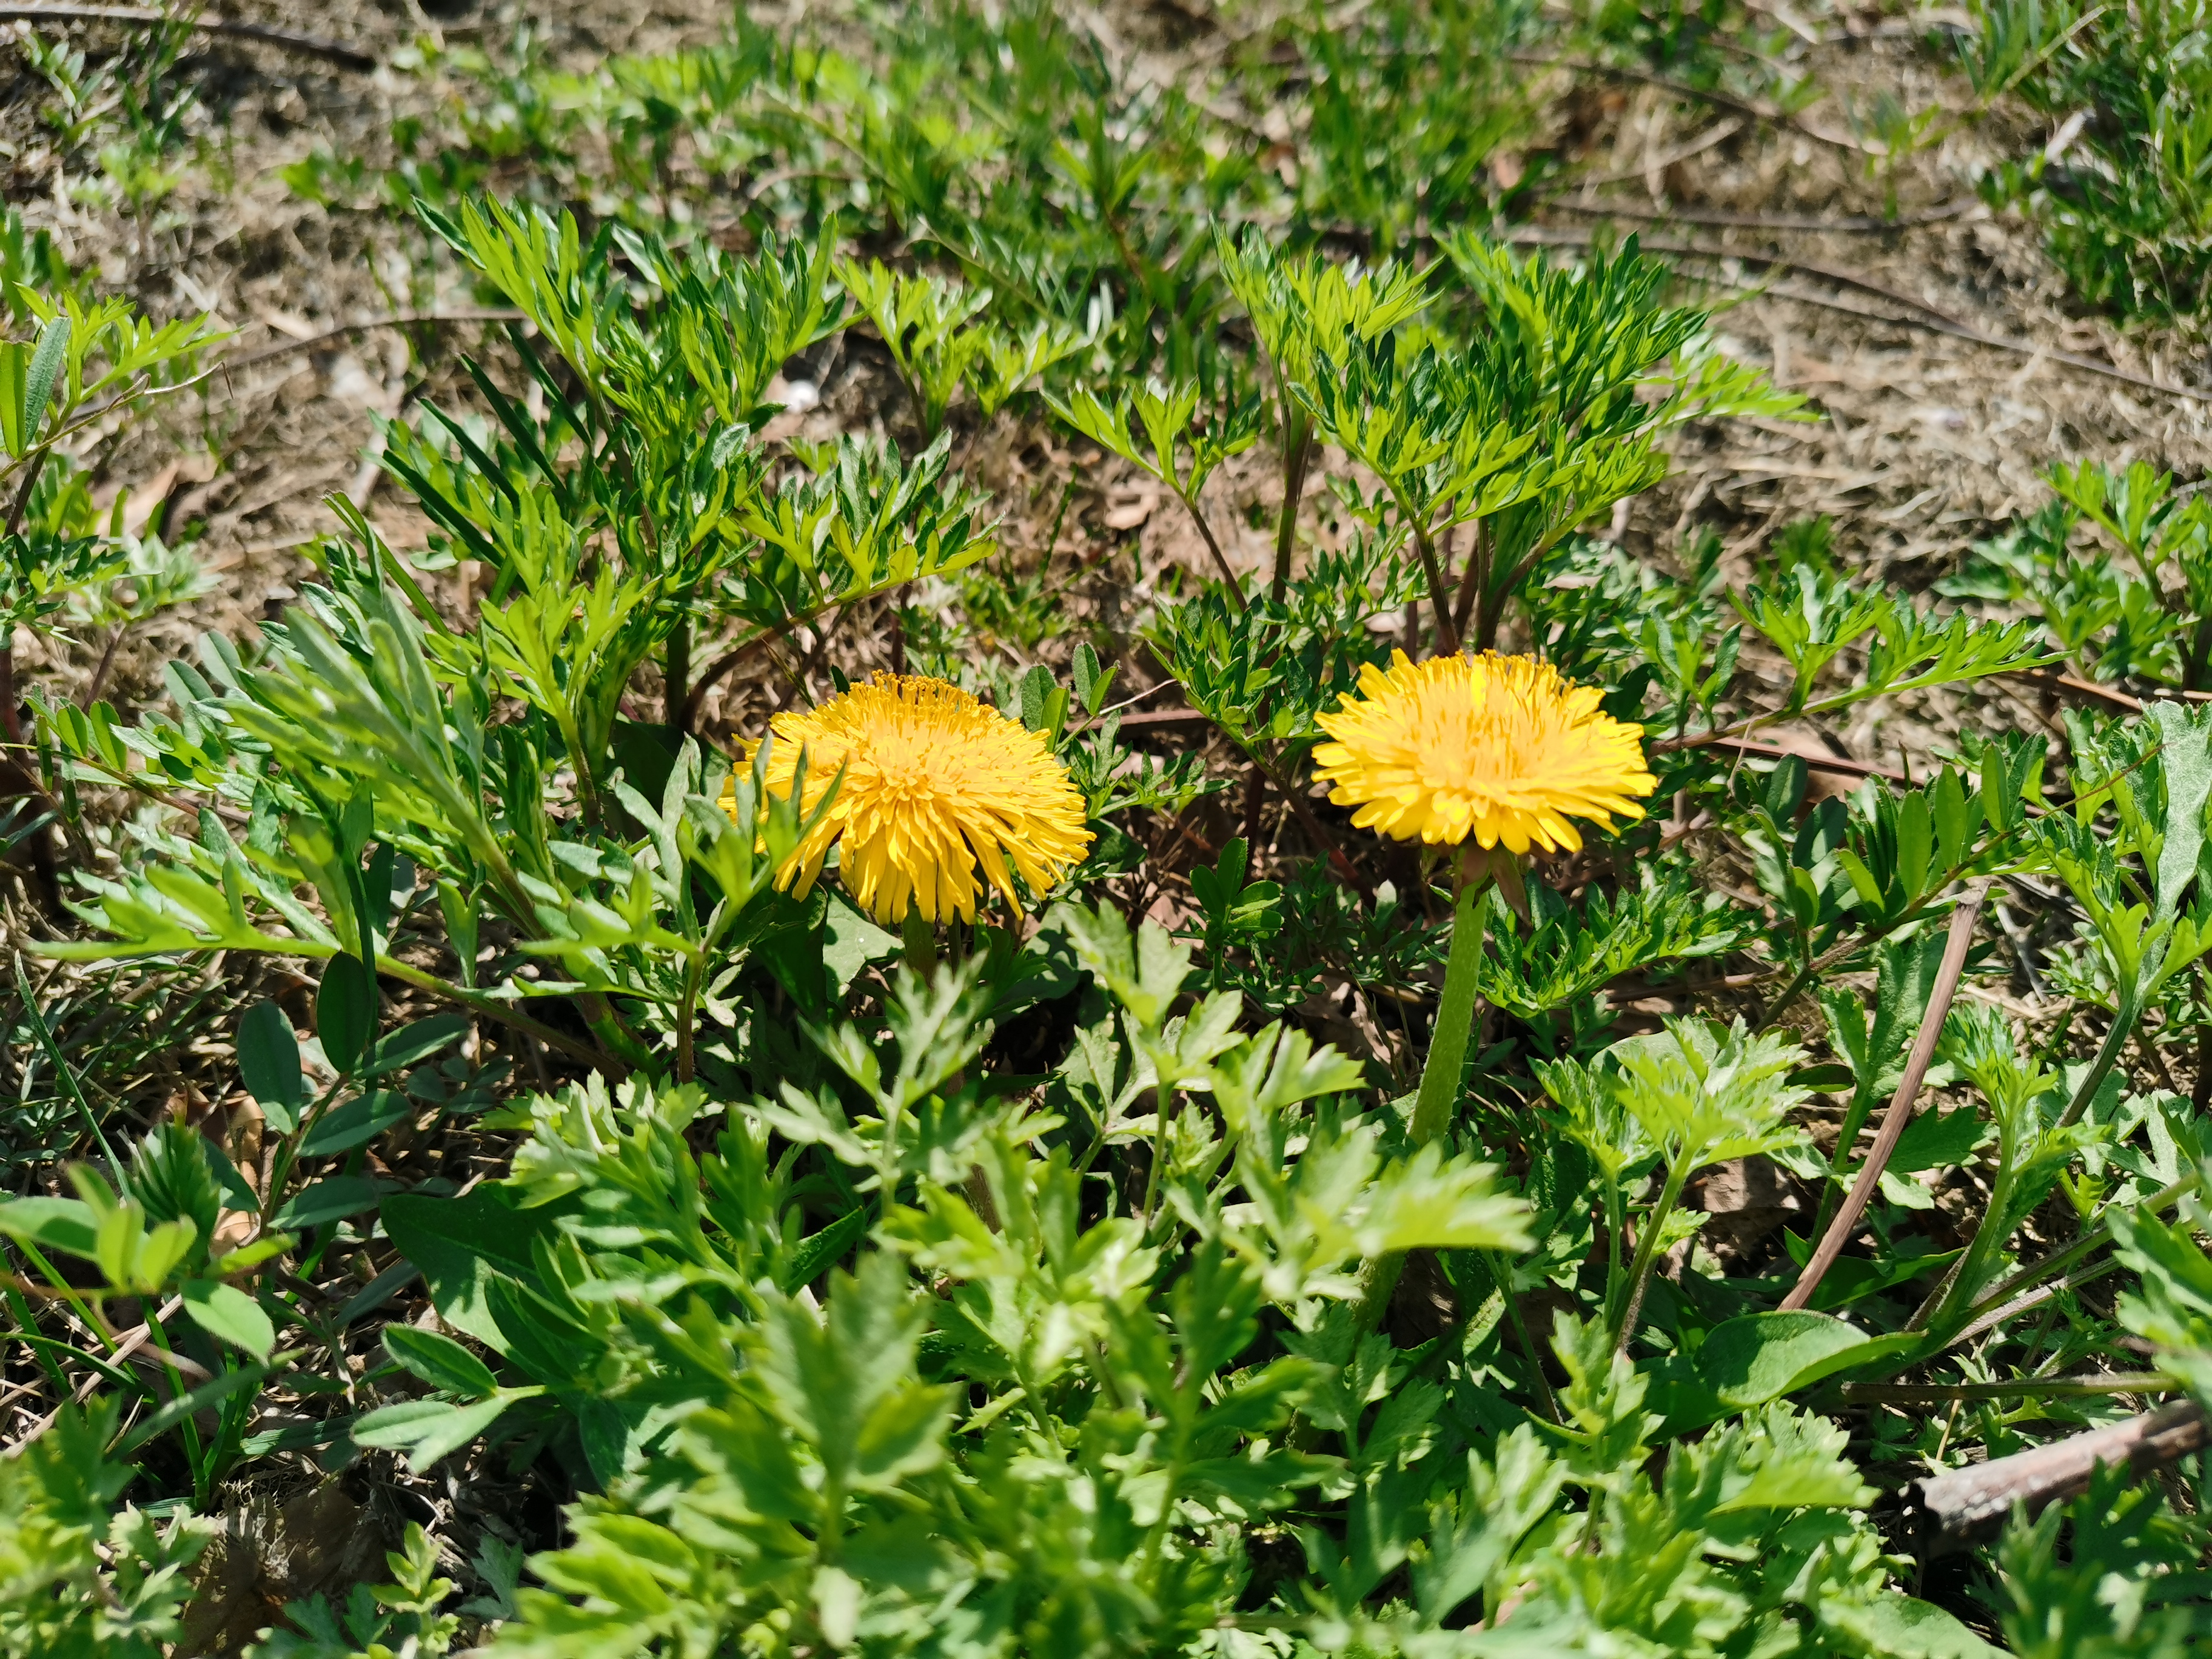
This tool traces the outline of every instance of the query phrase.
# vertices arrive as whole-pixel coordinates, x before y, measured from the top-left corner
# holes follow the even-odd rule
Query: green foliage
[[[891,7],[574,73],[420,43],[463,100],[404,128],[392,173],[322,154],[286,170],[301,198],[398,223],[426,295],[459,283],[525,318],[380,430],[382,464],[429,528],[404,552],[342,500],[296,604],[246,641],[208,635],[135,707],[59,682],[32,688],[36,811],[70,838],[70,903],[32,948],[109,970],[143,1005],[21,986],[21,1091],[0,1221],[11,1387],[66,1407],[0,1471],[0,1648],[161,1651],[210,1514],[286,1457],[435,1499],[386,1571],[284,1607],[265,1654],[1452,1655],[1974,1656],[1996,1650],[1905,1585],[1879,1489],[2099,1419],[2096,1371],[2148,1340],[2167,1385],[2212,1396],[2205,1113],[2162,1073],[2205,1034],[2212,717],[2184,701],[2048,733],[2002,730],[1988,683],[2059,667],[2093,681],[2197,690],[2212,640],[2212,518],[2153,468],[2055,470],[2055,502],[1917,599],[1865,579],[1848,527],[1812,520],[1731,551],[1709,528],[1648,556],[1586,533],[1663,479],[1686,425],[1796,415],[1634,241],[1567,258],[1513,253],[1498,223],[1566,165],[1523,71],[1562,44],[1736,95],[1802,99],[1699,40],[1746,23],[1723,4],[1584,10],[1389,2],[1224,34],[1218,86],[1146,81],[1062,7]],[[798,895],[789,866],[874,757],[855,758],[811,812],[769,788],[776,743],[717,746],[889,659],[975,690],[1066,769],[1094,842],[1064,885],[943,927],[863,916],[834,853]],[[1322,720],[1391,653],[1508,647],[1543,654],[1643,733],[1647,811],[1540,860],[1380,842],[1310,781]],[[191,556],[92,507],[100,424],[189,384],[207,333],[89,297],[19,225],[0,228],[0,403],[13,626],[116,631],[197,592]],[[2027,1653],[2180,1651],[2204,1539],[2179,1510],[2111,1478],[1996,1547],[1985,1632]],[[1976,950],[1915,1116],[1810,1307],[1783,1310],[1927,1021],[1948,917],[1981,885],[2013,959]],[[1833,753],[1835,788],[1806,740],[1932,708],[1948,723],[1907,778]],[[1064,522],[1132,478],[1181,517],[1068,562]],[[2105,19],[2012,20],[1984,86],[2028,87]],[[41,48],[55,109],[92,142],[100,70]],[[176,1053],[215,1077],[155,1115],[131,1091]],[[112,172],[151,201],[170,150],[159,133]],[[1729,1195],[1780,1181],[1791,1219],[1759,1231]],[[1282,154],[1237,104],[1293,102]],[[134,1478],[176,1518],[115,1507]],[[2034,1004],[1988,984],[2016,958]]]
[[[2190,325],[2204,306],[2209,261],[2204,228],[2212,205],[2202,161],[2212,127],[2212,72],[2205,65],[2203,13],[2192,5],[2159,0],[2123,15],[2069,0],[1978,0],[1969,9],[1974,26],[1960,41],[1960,64],[1983,102],[2013,97],[2058,125],[2061,135],[2026,159],[2005,161],[1983,176],[1981,192],[1995,206],[2022,205],[2044,228],[2045,244],[2077,295],[2123,319]]]
[[[2175,1513],[2165,1495],[2148,1487],[2130,1488],[2123,1476],[2100,1468],[2086,1492],[2069,1504],[2055,1504],[2033,1524],[2016,1516],[1998,1549],[1999,1582],[1992,1601],[2013,1651],[2038,1659],[2074,1655],[2153,1659],[2191,1651],[2201,1622],[2187,1601],[2205,1545],[2203,1523],[2196,1513]]]
[[[419,1525],[409,1523],[402,1549],[385,1556],[395,1583],[376,1587],[356,1585],[341,1612],[322,1596],[286,1607],[286,1616],[307,1633],[303,1637],[281,1629],[264,1633],[270,1638],[251,1650],[258,1659],[343,1659],[357,1654],[367,1659],[398,1659],[402,1654],[433,1659],[448,1653],[462,1623],[458,1615],[439,1612],[454,1589],[453,1581],[437,1577],[437,1550]]]
[[[14,505],[0,533],[0,625],[48,630],[59,621],[103,628],[126,627],[198,595],[204,586],[190,559],[155,538],[125,533],[120,499],[106,516],[94,506],[85,470],[96,459],[97,428],[191,383],[199,353],[213,342],[205,319],[181,319],[156,325],[121,300],[88,301],[66,289],[42,292],[8,278],[9,307],[37,329],[34,338],[0,341],[0,491]]]
[[[212,1532],[207,1523],[180,1516],[164,1525],[136,1507],[114,1507],[134,1471],[107,1454],[117,1425],[112,1403],[101,1402],[85,1411],[65,1405],[45,1433],[0,1461],[0,1651],[22,1656],[94,1652],[132,1659],[158,1659],[178,1637],[177,1612],[190,1591],[189,1573]]]
[[[2050,646],[2078,676],[2201,690],[2212,663],[2212,513],[2202,499],[2176,496],[2172,477],[2137,460],[2123,473],[2089,464],[2053,469],[2046,478],[2057,499],[1991,541],[1979,544],[1966,570],[1941,585],[1945,592],[2025,610],[2039,617]],[[2094,537],[2095,548],[2079,547],[2084,537]]]

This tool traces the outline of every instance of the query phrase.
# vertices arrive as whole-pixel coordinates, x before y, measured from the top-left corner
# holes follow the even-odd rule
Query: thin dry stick
[[[1914,1102],[1932,1060],[1936,1042],[1961,976],[1977,918],[1987,890],[1986,883],[1972,890],[1954,913],[1936,984],[1902,1077],[1885,1115],[1879,1135],[1849,1194],[1796,1285],[1780,1304],[1784,1311],[1804,1309],[1855,1231],[1880,1177],[1912,1115]]]
[[[1754,120],[1793,130],[1815,140],[1857,153],[1874,155],[1887,154],[1886,146],[1817,126],[1794,112],[1735,96],[1720,89],[1697,88],[1637,67],[1581,60],[1527,51],[1509,52],[1510,61],[1534,67],[1553,67],[1582,75],[1628,81],[1657,88],[1687,102],[1701,102]]]
[[[2070,675],[2044,670],[2019,670],[2019,676],[2078,697],[2100,702],[2130,714],[2141,714],[2146,706],[2145,701],[2112,687],[2103,685]],[[2212,702],[2212,692],[2160,687],[2156,699],[2197,703]]]
[[[1849,777],[1877,777],[1905,785],[1914,781],[1899,769],[1846,757],[1804,753],[1742,737],[1717,735],[1698,738],[1686,744],[1660,744],[1654,747],[1712,747],[1759,759],[1799,758],[1813,771]],[[1184,706],[1135,713],[1124,717],[1122,726],[1210,725],[1209,716]]]
[[[1578,189],[1588,191],[1602,185],[1646,180],[1656,171],[1660,173],[1719,144],[1742,130],[1749,118],[1731,115],[1719,121],[1698,137],[1656,156],[1634,168],[1563,178],[1539,194],[1554,199],[1560,192]]]
[[[251,367],[283,356],[312,350],[341,338],[380,329],[467,322],[514,322],[528,320],[525,312],[508,307],[475,307],[453,311],[395,313],[338,325],[303,338],[289,339],[222,360],[213,367],[228,371]]]
[[[1717,748],[1756,758],[1796,758],[1802,761],[1809,770],[1843,776],[1876,777],[1902,784],[1910,784],[1914,781],[1900,769],[1845,757],[1803,753],[1748,738],[1722,737],[1701,746]]]
[[[1907,1511],[1916,1521],[1921,1554],[1928,1557],[1961,1548],[2022,1505],[2031,1517],[2054,1501],[2062,1501],[2085,1492],[2097,1467],[2126,1468],[2136,1474],[2163,1467],[2204,1446],[2209,1437],[2204,1411],[2193,1401],[2178,1401],[2116,1425],[2044,1445],[2013,1455],[1923,1479],[1906,1488]]]
[[[1972,333],[1970,325],[1923,300],[1855,274],[1780,254],[1732,248],[1715,249],[1693,243],[1638,237],[1638,246],[1644,252],[1673,257],[1736,262],[1765,269],[1794,271],[1915,311],[1945,331]],[[1550,227],[1525,227],[1510,233],[1508,239],[1520,245],[1541,246],[1553,243],[1572,246],[1587,246],[1589,234]]]
[[[0,5],[0,21],[66,22],[111,22],[135,27],[180,26],[197,32],[249,40],[329,61],[356,71],[368,72],[378,67],[374,56],[344,43],[240,21],[214,17],[177,16],[161,11],[115,6],[58,4]]]
[[[1717,261],[1734,260],[1779,271],[1795,271],[1887,297],[1923,314],[1894,317],[1866,311],[1819,295],[1729,281],[1724,277],[1700,278],[1723,286],[1827,309],[1869,322],[1936,332],[1991,349],[2078,370],[2174,398],[2212,404],[2212,392],[2172,385],[2097,360],[1973,328],[1921,301],[1856,278],[1779,256],[1730,249],[1716,249],[1646,240],[1640,244],[1647,251]],[[1591,234],[1553,228],[1523,227],[1500,238],[1516,246],[1591,246]]]
[[[1961,198],[1929,210],[1889,218],[1875,216],[1850,216],[1824,218],[1817,216],[1747,214],[1692,207],[1649,207],[1603,201],[1575,201],[1561,197],[1547,203],[1552,209],[1587,217],[1626,219],[1642,222],[1679,223],[1706,228],[1820,234],[1878,234],[1943,222],[1960,216],[1979,204],[1977,198]],[[1607,179],[1604,182],[1625,182],[1628,180]]]

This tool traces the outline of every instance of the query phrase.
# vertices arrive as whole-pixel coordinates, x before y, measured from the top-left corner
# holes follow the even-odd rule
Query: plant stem
[[[2072,1126],[2083,1115],[2119,1055],[2141,1015],[2137,995],[2132,988],[2118,999],[2113,1024],[2057,1126],[2062,1128]]]
[[[1425,525],[1415,520],[1409,520],[1436,619],[1437,653],[1442,656],[1455,655],[1459,648],[1458,633],[1453,623],[1450,600],[1432,539]]]
[[[5,534],[12,536],[20,532],[38,478],[52,446],[53,440],[50,438],[46,445],[33,450],[28,458],[22,481],[13,501],[5,526]]]
[[[693,1082],[696,1072],[695,1031],[697,1003],[703,977],[704,958],[703,951],[686,963],[684,988],[680,1007],[678,1036],[677,1079],[680,1085]]]
[[[1491,883],[1486,876],[1465,882],[1456,900],[1449,955],[1435,1026],[1409,1129],[1409,1140],[1417,1147],[1432,1140],[1442,1131],[1460,1094],[1465,1056],[1472,1029],[1484,938],[1484,903]]]
[[[1453,612],[1455,629],[1463,635],[1473,619],[1476,597],[1484,580],[1489,556],[1489,536],[1487,520],[1478,518],[1471,521],[1470,545],[1455,595]],[[1439,562],[1448,577],[1448,558]]]
[[[459,987],[393,957],[379,955],[374,969],[378,975],[387,975],[443,997],[531,1036],[561,1053],[606,1073],[613,1081],[626,1077],[632,1069],[626,1060],[572,1037],[518,1012],[498,999]]]
[[[1625,1352],[1637,1325],[1663,1223],[1677,1203],[1692,1164],[1690,1148],[1686,1146],[1671,1164],[1660,1200],[1644,1218],[1629,1276],[1627,1297],[1615,1339],[1615,1352]]]
[[[681,732],[686,729],[691,661],[691,629],[688,617],[678,619],[666,641],[665,664],[664,722]]]
[[[301,1115],[294,1132],[281,1138],[265,1177],[262,1199],[261,1229],[268,1230],[281,1204],[282,1196],[299,1156],[299,1148],[329,1110],[346,1081],[342,1079],[322,1095],[308,1111]]]
[[[1968,1244],[1936,1288],[1906,1322],[1905,1331],[1927,1329],[1943,1335],[1963,1297],[1970,1304],[1984,1289],[1993,1257],[2011,1231],[2004,1221],[2017,1183],[2019,1149],[2008,1148],[1990,1185],[1981,1222]]]
[[[1190,495],[1177,489],[1176,493],[1203,539],[1218,572],[1237,610],[1243,612],[1248,604],[1239,579],[1225,556],[1198,502]]]
[[[2005,1304],[2032,1285],[2061,1273],[2112,1242],[2110,1217],[2101,1214],[2096,1224],[2071,1244],[2021,1268],[1990,1291],[1983,1294],[1965,1311],[1972,1330],[1986,1322],[2027,1309],[2008,1310]],[[2160,1214],[2200,1188],[2202,1175],[2193,1171],[2136,1204],[2136,1212],[2146,1216]],[[2086,1281],[2087,1275],[2067,1280],[2068,1285]],[[1947,1340],[1954,1343],[1964,1338],[1965,1331]],[[2094,1270],[2100,1274],[2117,1262]]]
[[[1953,912],[1940,968],[1905,1068],[1884,1116],[1882,1127],[1841,1207],[1830,1220],[1798,1281],[1779,1305],[1783,1311],[1803,1309],[1843,1250],[1871,1198],[1875,1187],[1911,1118],[1914,1104],[1960,980],[1987,885],[1978,886]],[[1835,1153],[1834,1171],[1839,1175],[1866,1112],[1861,1111],[1846,1121]]]
[[[1528,1334],[1512,1289],[1510,1268],[1502,1251],[1483,1251],[1483,1260],[1502,1297],[1504,1312],[1522,1350],[1529,1364],[1546,1417],[1554,1424],[1562,1421],[1556,1397],[1543,1369],[1541,1354]]]
[[[1274,567],[1269,596],[1278,605],[1285,599],[1294,549],[1297,517],[1313,446],[1311,419],[1302,408],[1296,410],[1285,428],[1284,447],[1284,495],[1279,520]]]
[[[2181,1391],[2183,1385],[2162,1373],[2151,1372],[2052,1378],[2028,1378],[1948,1385],[1920,1385],[1852,1382],[1842,1384],[1841,1394],[1846,1403],[1879,1403],[1905,1405],[1933,1405],[1954,1401],[2021,1398],[2076,1398],[2117,1393],[2165,1394]]]
[[[939,960],[933,927],[916,908],[909,908],[901,925],[905,963],[927,986],[933,978]]]
[[[1608,1232],[1607,1281],[1603,1305],[1609,1320],[1618,1306],[1624,1280],[1625,1266],[1621,1250],[1621,1241],[1626,1225],[1625,1202],[1617,1175],[1607,1179],[1605,1200]]]
[[[1461,1091],[1466,1051],[1474,1019],[1483,939],[1483,905],[1491,881],[1486,873],[1463,880],[1455,904],[1451,945],[1437,1020],[1408,1130],[1408,1139],[1416,1148],[1435,1139],[1446,1125]],[[1370,1259],[1362,1267],[1356,1325],[1362,1333],[1373,1328],[1387,1305],[1404,1266],[1401,1252]]]

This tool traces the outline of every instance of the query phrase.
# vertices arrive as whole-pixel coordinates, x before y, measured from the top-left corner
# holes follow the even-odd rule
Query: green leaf
[[[1695,1356],[1695,1383],[1724,1410],[1742,1410],[1787,1395],[1836,1371],[1911,1346],[1921,1339],[1915,1332],[1875,1338],[1833,1316],[1802,1310],[1760,1312],[1726,1321],[1710,1332]]]
[[[2156,915],[2174,915],[2195,877],[2205,838],[2207,800],[2212,797],[2212,714],[2195,714],[2180,703],[2154,702],[2144,712],[2158,726],[2160,744],[2160,762],[2166,785],[2166,808],[2155,884]]]
[[[72,325],[67,313],[58,313],[44,326],[25,380],[20,429],[25,445],[35,445],[56,380],[68,356]]]
[[[32,348],[22,341],[0,342],[0,441],[4,441],[9,455],[21,458],[27,447],[23,435],[23,412],[28,368]]]
[[[359,1070],[374,1039],[377,1020],[378,998],[374,975],[357,957],[342,954],[328,960],[317,998],[317,1030],[326,1060],[343,1075],[352,1075]]]
[[[115,1449],[125,1455],[180,1423],[205,1411],[240,1390],[257,1388],[269,1372],[269,1364],[260,1362],[223,1370],[181,1395],[169,1401],[149,1417],[132,1425]]]
[[[98,1220],[90,1206],[80,1200],[40,1196],[0,1200],[0,1232],[46,1249],[54,1249],[88,1260],[96,1255]]]
[[[1805,1060],[1804,1052],[1779,1033],[1750,1033],[1740,1019],[1731,1029],[1698,1019],[1669,1019],[1663,1031],[1623,1039],[1607,1051],[1620,1067],[1616,1085],[1623,1103],[1656,1143],[1688,1158],[1692,1167],[1773,1150],[1802,1139],[1789,1118],[1804,1092],[1785,1080]]]
[[[419,1474],[489,1431],[513,1404],[543,1395],[539,1388],[501,1390],[489,1398],[463,1406],[442,1400],[409,1401],[370,1412],[355,1421],[352,1439],[358,1447],[402,1451],[411,1468]]]
[[[1495,1190],[1493,1169],[1460,1157],[1444,1161],[1440,1146],[1431,1141],[1411,1158],[1386,1166],[1355,1214],[1346,1216],[1358,1254],[1370,1259],[1415,1249],[1526,1249],[1531,1243],[1527,1227],[1528,1207],[1518,1199]]]
[[[288,1018],[276,1001],[264,1001],[251,1008],[240,1020],[237,1037],[237,1052],[242,1081],[270,1123],[283,1133],[295,1129],[304,1092],[297,1039]]]
[[[1885,1656],[1885,1659],[2000,1659],[2004,1651],[1973,1634],[1950,1613],[1925,1601],[1901,1594],[1885,1592],[1860,1605],[1828,1598],[1820,1605],[1820,1623],[1849,1635],[1856,1650]]]
[[[504,1188],[487,1185],[455,1197],[393,1193],[384,1199],[379,1219],[395,1247],[422,1272],[434,1305],[445,1322],[504,1354],[508,1344],[485,1298],[491,1279],[502,1274],[528,1284],[536,1280],[531,1241],[551,1230],[554,1218],[572,1206],[554,1204],[523,1210],[518,1195]]]
[[[829,904],[822,940],[822,963],[842,994],[869,963],[885,960],[899,952],[900,940],[839,897],[833,897]]]
[[[288,1230],[299,1230],[322,1224],[377,1207],[380,1190],[373,1181],[362,1177],[341,1176],[317,1182],[295,1194],[282,1206],[273,1219],[275,1226]]]
[[[363,1069],[364,1077],[377,1078],[416,1065],[468,1033],[471,1022],[466,1016],[446,1012],[415,1021],[391,1033],[378,1042]]]
[[[1899,1137],[1887,1170],[1905,1175],[1963,1164],[1995,1131],[1971,1108],[1948,1113],[1928,1110],[1914,1117]]]
[[[593,1339],[562,1310],[554,1308],[514,1277],[495,1274],[486,1285],[486,1304],[505,1340],[503,1354],[538,1382],[564,1386],[576,1383],[589,1371],[595,1357]]]
[[[362,1146],[393,1126],[411,1117],[416,1109],[415,1103],[396,1090],[377,1090],[359,1097],[326,1113],[310,1127],[299,1143],[298,1152],[302,1158],[329,1156]]]
[[[914,1376],[914,1357],[924,1316],[912,1298],[903,1267],[896,1257],[877,1253],[862,1258],[854,1276],[834,1273],[824,1317],[797,1302],[779,1298],[769,1302],[758,1371],[783,1421],[817,1448],[826,1475],[845,1492],[884,1491],[941,1460],[947,1419],[946,1391],[921,1385]]]
[[[779,1288],[792,1294],[800,1287],[810,1284],[842,1257],[866,1233],[871,1218],[868,1207],[858,1205],[801,1242],[779,1277]]]
[[[276,1331],[266,1312],[253,1297],[235,1285],[195,1279],[184,1285],[181,1294],[185,1311],[202,1329],[266,1361],[275,1343]]]
[[[499,1389],[495,1375],[475,1354],[449,1337],[412,1326],[395,1323],[386,1328],[382,1340],[392,1358],[431,1386],[473,1399],[492,1395]]]

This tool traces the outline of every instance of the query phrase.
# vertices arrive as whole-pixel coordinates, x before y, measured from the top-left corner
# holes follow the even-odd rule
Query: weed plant
[[[264,1655],[2178,1655],[2205,1637],[2196,1462],[2161,1483],[2114,1473],[1929,1565],[1887,1495],[1906,1482],[2128,1416],[2144,1395],[2212,1402],[2206,1085],[2212,922],[2207,521],[2151,469],[2059,471],[2054,504],[1930,599],[1859,580],[1815,523],[1778,535],[1740,580],[1709,533],[1643,562],[1601,533],[1691,424],[1798,416],[1632,241],[1566,264],[1515,254],[1494,233],[1546,165],[1517,53],[1638,52],[1688,74],[1719,15],[1602,16],[1573,34],[1512,5],[1302,12],[1234,45],[1218,100],[1146,82],[1051,8],[871,9],[844,40],[738,26],[723,45],[567,75],[455,58],[474,89],[386,175],[322,155],[289,180],[335,212],[402,212],[422,258],[520,319],[383,439],[382,465],[430,526],[404,550],[343,497],[299,601],[250,639],[209,633],[146,708],[46,678],[9,692],[10,851],[52,908],[28,954],[111,968],[88,1006],[22,986],[0,1234],[16,1443],[0,1462],[0,1652],[161,1654],[190,1648],[196,1565],[244,1494],[346,1472],[439,1500],[391,1542],[390,1579],[270,1610]],[[9,623],[112,638],[192,593],[196,566],[91,507],[88,446],[196,374],[208,332],[77,292],[18,234],[3,243],[14,337],[0,347]],[[1006,432],[1078,468],[1145,481],[1191,551],[1133,575],[1018,565],[977,458]],[[1954,713],[1933,769],[1836,792],[1788,744],[1873,705]],[[223,1109],[131,1117],[112,1082],[183,1039],[215,1045]],[[844,353],[872,365],[884,416],[810,439],[795,389]],[[2104,694],[2057,741],[2002,725],[1990,684],[2034,674]],[[1761,1179],[1798,1199],[1786,1224],[1731,1242],[1723,1188]],[[556,1525],[447,1524],[475,1491],[550,1496]],[[2014,1016],[2000,939],[2066,1000],[2056,1029]],[[1936,1099],[1869,1165],[1876,1115],[1932,1057]],[[2005,897],[2026,895],[2041,940],[2015,939]],[[1849,1249],[1808,1270],[1839,1214]]]
[[[2212,72],[2203,13],[2193,4],[2149,3],[2118,10],[2060,0],[1986,0],[1970,8],[1973,27],[1960,40],[1958,61],[1981,100],[2016,100],[2050,124],[2040,149],[1993,168],[1981,181],[1982,194],[1995,206],[2023,205],[2042,224],[2050,253],[2080,300],[2123,318],[2200,331],[2212,274],[2212,198],[2203,160],[2212,135]]]

